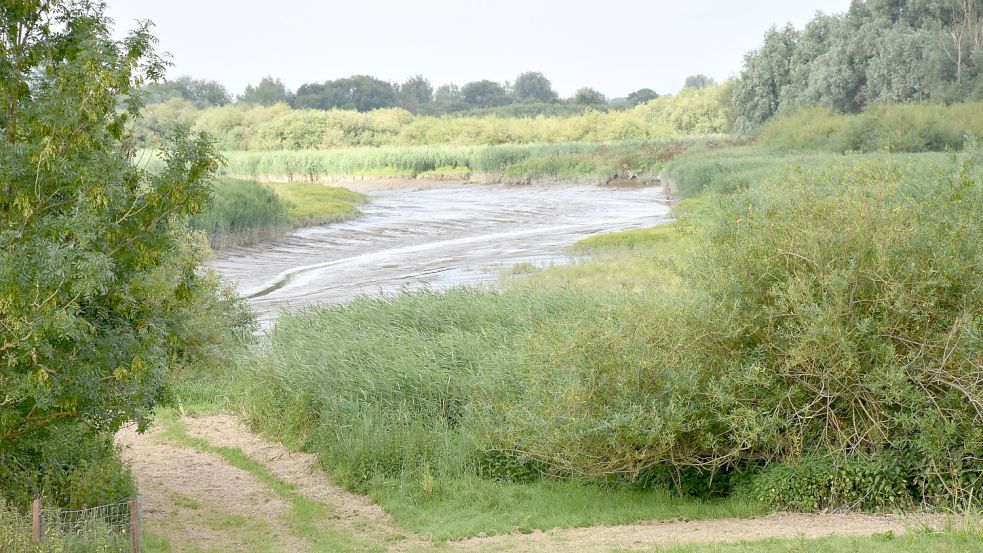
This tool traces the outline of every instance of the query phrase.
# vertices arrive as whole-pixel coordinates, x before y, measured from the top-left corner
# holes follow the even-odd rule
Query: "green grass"
[[[362,194],[341,187],[330,187],[315,183],[279,183],[271,185],[272,190],[282,198],[287,207],[287,220],[292,224],[298,226],[321,224],[343,221],[356,217],[359,213],[357,205],[365,202],[367,198]]]
[[[946,531],[938,532],[915,529],[908,533],[899,536],[892,533],[879,534],[868,537],[830,537],[818,539],[765,540],[728,544],[708,544],[670,545],[659,547],[632,549],[616,549],[611,553],[903,553],[967,553],[983,551],[983,533],[977,525],[966,528],[956,528]]]
[[[364,195],[343,188],[326,186],[315,183],[285,183],[263,184],[254,181],[225,178],[215,182],[211,203],[206,211],[195,216],[191,222],[194,227],[206,231],[214,248],[218,248],[251,243],[274,238],[293,228],[344,221],[357,217],[359,213],[357,205],[367,201]]]
[[[603,184],[623,170],[626,164],[634,173],[643,177],[655,175],[669,159],[687,146],[700,141],[691,139],[674,141],[618,142],[601,144],[586,142],[573,143],[471,146],[440,145],[403,147],[353,148],[325,150],[273,151],[232,151],[224,153],[228,162],[224,170],[229,176],[280,181],[315,181],[325,179],[398,178],[438,178],[479,182],[586,182]]]
[[[374,482],[370,490],[370,496],[400,523],[417,532],[432,536],[438,540],[458,539],[483,534],[528,533],[534,530],[626,524],[642,521],[681,519],[693,520],[753,516],[764,512],[759,506],[732,500],[703,501],[678,497],[661,490],[637,490],[591,486],[568,481],[541,480],[525,483],[500,482],[476,477],[461,477],[448,480],[425,480],[420,481],[394,480]]]

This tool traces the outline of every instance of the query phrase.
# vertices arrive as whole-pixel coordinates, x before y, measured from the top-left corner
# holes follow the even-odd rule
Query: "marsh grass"
[[[360,148],[300,151],[240,151],[226,152],[227,164],[224,170],[229,176],[274,181],[338,181],[380,178],[437,178],[478,182],[526,183],[531,182],[582,182],[603,184],[622,173],[626,167],[639,177],[654,177],[667,161],[691,144],[699,141],[689,140],[641,142],[534,144],[474,146],[435,145],[431,146]]]
[[[253,181],[237,179],[220,179],[214,183],[213,194],[208,209],[192,218],[192,226],[206,232],[213,247],[219,249],[258,242],[275,238],[294,228],[350,220],[359,214],[357,206],[367,200],[364,195],[340,187],[330,187],[315,183],[285,183],[263,184]]]

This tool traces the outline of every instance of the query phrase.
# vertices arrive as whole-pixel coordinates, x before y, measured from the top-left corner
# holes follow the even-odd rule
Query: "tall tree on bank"
[[[271,106],[277,103],[289,103],[291,99],[290,94],[283,82],[279,79],[269,76],[262,79],[256,86],[248,85],[243,93],[238,100],[240,103],[253,104],[265,106]]]
[[[551,82],[541,72],[527,72],[518,76],[513,86],[513,96],[517,102],[535,103],[547,103],[555,101],[558,97],[557,93],[553,90]]]
[[[573,99],[574,103],[587,106],[602,106],[607,105],[607,99],[605,95],[595,89],[588,87],[583,87],[576,92]]]
[[[434,92],[433,88],[429,81],[421,75],[415,75],[399,86],[398,91],[399,105],[414,114],[419,113],[432,105],[434,100],[433,96]]]
[[[152,84],[146,87],[148,94],[146,100],[147,104],[164,102],[173,98],[181,98],[190,102],[199,108],[222,106],[232,102],[232,97],[222,84],[213,80],[194,79],[189,76],[184,76],[164,82]]]
[[[488,80],[483,80],[466,84],[461,90],[461,94],[467,105],[473,108],[486,108],[502,106],[511,103],[511,98],[505,87],[498,83]]]
[[[222,310],[215,278],[200,268],[207,247],[187,229],[186,218],[205,208],[211,192],[209,181],[221,161],[207,138],[176,132],[161,150],[165,169],[153,175],[135,164],[135,146],[126,125],[140,116],[142,85],[162,78],[164,65],[151,49],[155,40],[144,23],[122,40],[113,40],[102,4],[83,0],[26,0],[0,3],[0,265],[0,458],[1,476],[18,465],[32,466],[46,440],[61,428],[84,428],[86,432],[111,436],[127,419],[144,424],[154,407],[168,396],[168,373],[197,360],[212,343],[198,332],[206,310]]]
[[[769,30],[760,49],[748,54],[733,96],[735,112],[751,125],[759,125],[779,111],[815,105],[846,113],[857,113],[871,104],[929,100],[949,102],[983,99],[983,0],[854,0],[846,13],[835,15],[818,14],[801,32],[789,27]]]

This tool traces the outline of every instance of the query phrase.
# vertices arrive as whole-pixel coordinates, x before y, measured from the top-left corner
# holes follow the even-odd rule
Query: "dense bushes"
[[[65,509],[77,509],[116,502],[135,495],[135,486],[129,470],[117,456],[111,437],[95,433],[81,426],[67,426],[25,446],[17,455],[0,454],[0,480],[4,485],[0,503],[5,501],[23,511],[38,494],[42,494],[48,504]]]
[[[816,149],[840,152],[873,152],[880,151],[903,152],[916,152],[960,150],[968,136],[983,137],[983,103],[966,103],[947,106],[939,104],[906,104],[875,106],[858,115],[845,116],[820,108],[808,108],[775,117],[760,129],[760,142],[767,147],[788,150],[801,150]]]
[[[156,147],[156,134],[178,124],[191,126],[194,130],[209,132],[222,150],[313,150],[361,146],[474,145],[660,140],[684,136],[727,133],[731,127],[721,87],[703,89],[685,89],[677,96],[664,96],[629,110],[605,112],[580,109],[573,114],[502,117],[494,115],[450,117],[414,116],[405,110],[394,108],[361,113],[353,111],[300,109],[294,110],[283,104],[266,107],[251,105],[230,105],[199,110],[189,102],[178,99],[146,107],[144,119],[133,130],[146,147]]]
[[[681,258],[664,251],[635,252],[637,263],[656,263],[683,277],[681,287],[618,291],[583,285],[549,289],[523,286],[500,293],[456,291],[445,294],[407,294],[383,301],[366,300],[284,318],[265,345],[242,364],[249,414],[261,428],[292,438],[319,454],[325,466],[353,487],[422,470],[439,478],[475,472],[492,477],[525,479],[540,474],[602,482],[668,483],[697,494],[741,492],[773,506],[814,509],[841,506],[887,508],[915,502],[965,504],[981,492],[983,398],[983,290],[980,273],[983,197],[980,174],[970,166],[940,169],[939,156],[927,156],[930,167],[916,170],[881,159],[772,171],[768,179],[719,198],[709,213],[676,228],[695,234],[693,250]]]

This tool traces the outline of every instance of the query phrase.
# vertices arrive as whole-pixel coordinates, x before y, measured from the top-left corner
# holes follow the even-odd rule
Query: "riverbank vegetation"
[[[979,243],[982,194],[977,154],[858,155],[807,154],[799,158],[756,148],[708,148],[684,152],[667,169],[687,197],[673,226],[591,239],[580,246],[596,254],[594,261],[518,277],[502,291],[419,292],[284,315],[273,332],[240,363],[236,379],[243,387],[242,407],[257,429],[317,454],[329,474],[352,489],[370,494],[399,518],[406,504],[435,517],[471,482],[502,482],[519,487],[557,480],[628,489],[666,489],[682,495],[768,508],[896,510],[923,507],[968,507],[981,490],[979,415],[981,371]],[[454,502],[456,516],[466,520],[469,506]],[[488,485],[486,494],[508,493],[509,487]]]
[[[414,115],[400,108],[380,109],[364,113],[346,110],[294,109],[282,103],[267,107],[248,104],[200,109],[188,101],[178,99],[146,107],[143,119],[134,126],[134,134],[146,147],[154,147],[159,133],[179,124],[211,135],[221,150],[273,151],[278,150],[312,150],[364,146],[382,146],[536,144],[666,139],[696,135],[728,133],[731,122],[727,109],[728,87],[713,86],[702,89],[686,89],[676,96],[661,97],[628,110],[608,112],[593,110],[566,116],[503,117],[493,114],[477,116],[441,117]]]
[[[447,179],[479,183],[494,182],[520,183],[541,182],[581,182],[601,184],[620,178],[653,179],[667,161],[694,141],[663,141],[479,146],[469,147],[441,146],[359,148],[318,151],[226,152],[227,162],[223,169],[227,174],[254,179],[278,181],[337,181],[394,178]]]
[[[293,228],[344,221],[356,217],[359,213],[357,205],[367,200],[364,195],[342,188],[330,187],[315,183],[286,183],[264,184],[246,180],[220,179],[213,184],[212,197],[206,210],[192,217],[190,223],[195,228],[205,231],[213,248],[217,249],[253,243],[274,238]]]

